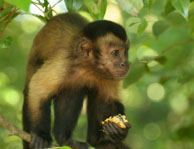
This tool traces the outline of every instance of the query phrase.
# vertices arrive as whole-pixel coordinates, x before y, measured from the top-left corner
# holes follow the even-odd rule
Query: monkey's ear
[[[82,57],[85,56],[83,57],[88,56],[89,56],[90,53],[92,49],[92,42],[88,39],[84,37],[84,38],[81,39],[78,43],[76,49],[77,55]]]

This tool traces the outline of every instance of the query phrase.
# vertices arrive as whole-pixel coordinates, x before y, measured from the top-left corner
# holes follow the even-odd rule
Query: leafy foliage
[[[139,12],[143,7],[143,1],[141,0],[117,0],[118,3],[121,8],[133,16],[137,16]]]
[[[107,0],[100,0],[96,1],[90,0],[84,0],[84,3],[93,17],[96,19],[103,19],[103,17],[104,17],[107,5]]]
[[[83,0],[65,0],[66,8],[67,6],[68,11],[78,11],[81,7],[83,4]]]
[[[5,2],[9,3],[16,6],[16,7],[24,10],[27,11],[29,10],[29,5],[30,7],[31,0],[5,0]]]

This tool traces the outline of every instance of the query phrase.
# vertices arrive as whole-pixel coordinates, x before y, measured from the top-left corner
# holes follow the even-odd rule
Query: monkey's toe
[[[31,145],[32,149],[44,149],[50,147],[51,147],[51,142],[44,139],[36,135],[32,135],[32,140]]]

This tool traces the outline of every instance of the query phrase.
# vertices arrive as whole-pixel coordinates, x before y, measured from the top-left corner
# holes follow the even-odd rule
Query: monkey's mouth
[[[120,71],[116,71],[114,74],[114,78],[117,79],[124,79],[127,75],[128,74],[128,70],[119,70]]]
[[[129,71],[130,67],[130,66],[127,62],[127,65],[126,63],[124,67],[120,67],[120,64],[118,68],[118,65],[117,67],[112,74],[113,74],[114,77],[120,79],[124,79],[127,75]]]

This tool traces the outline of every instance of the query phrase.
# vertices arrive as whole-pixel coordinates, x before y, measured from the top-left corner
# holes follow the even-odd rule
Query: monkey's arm
[[[108,117],[113,116],[120,114],[124,115],[124,106],[118,101],[110,99],[111,100],[105,100],[102,97],[99,99],[96,95],[94,91],[93,93],[89,94],[88,99],[88,106],[87,110],[88,114],[88,138],[87,136],[88,143],[97,148],[115,149],[119,148],[124,149],[128,149],[128,147],[123,144],[122,141],[126,136],[128,132],[128,128],[126,129],[121,129],[120,127],[113,123],[107,123],[106,125],[102,126],[101,122],[107,119]],[[93,97],[97,97],[97,98],[94,99]],[[106,136],[108,137],[106,139],[105,135]]]

